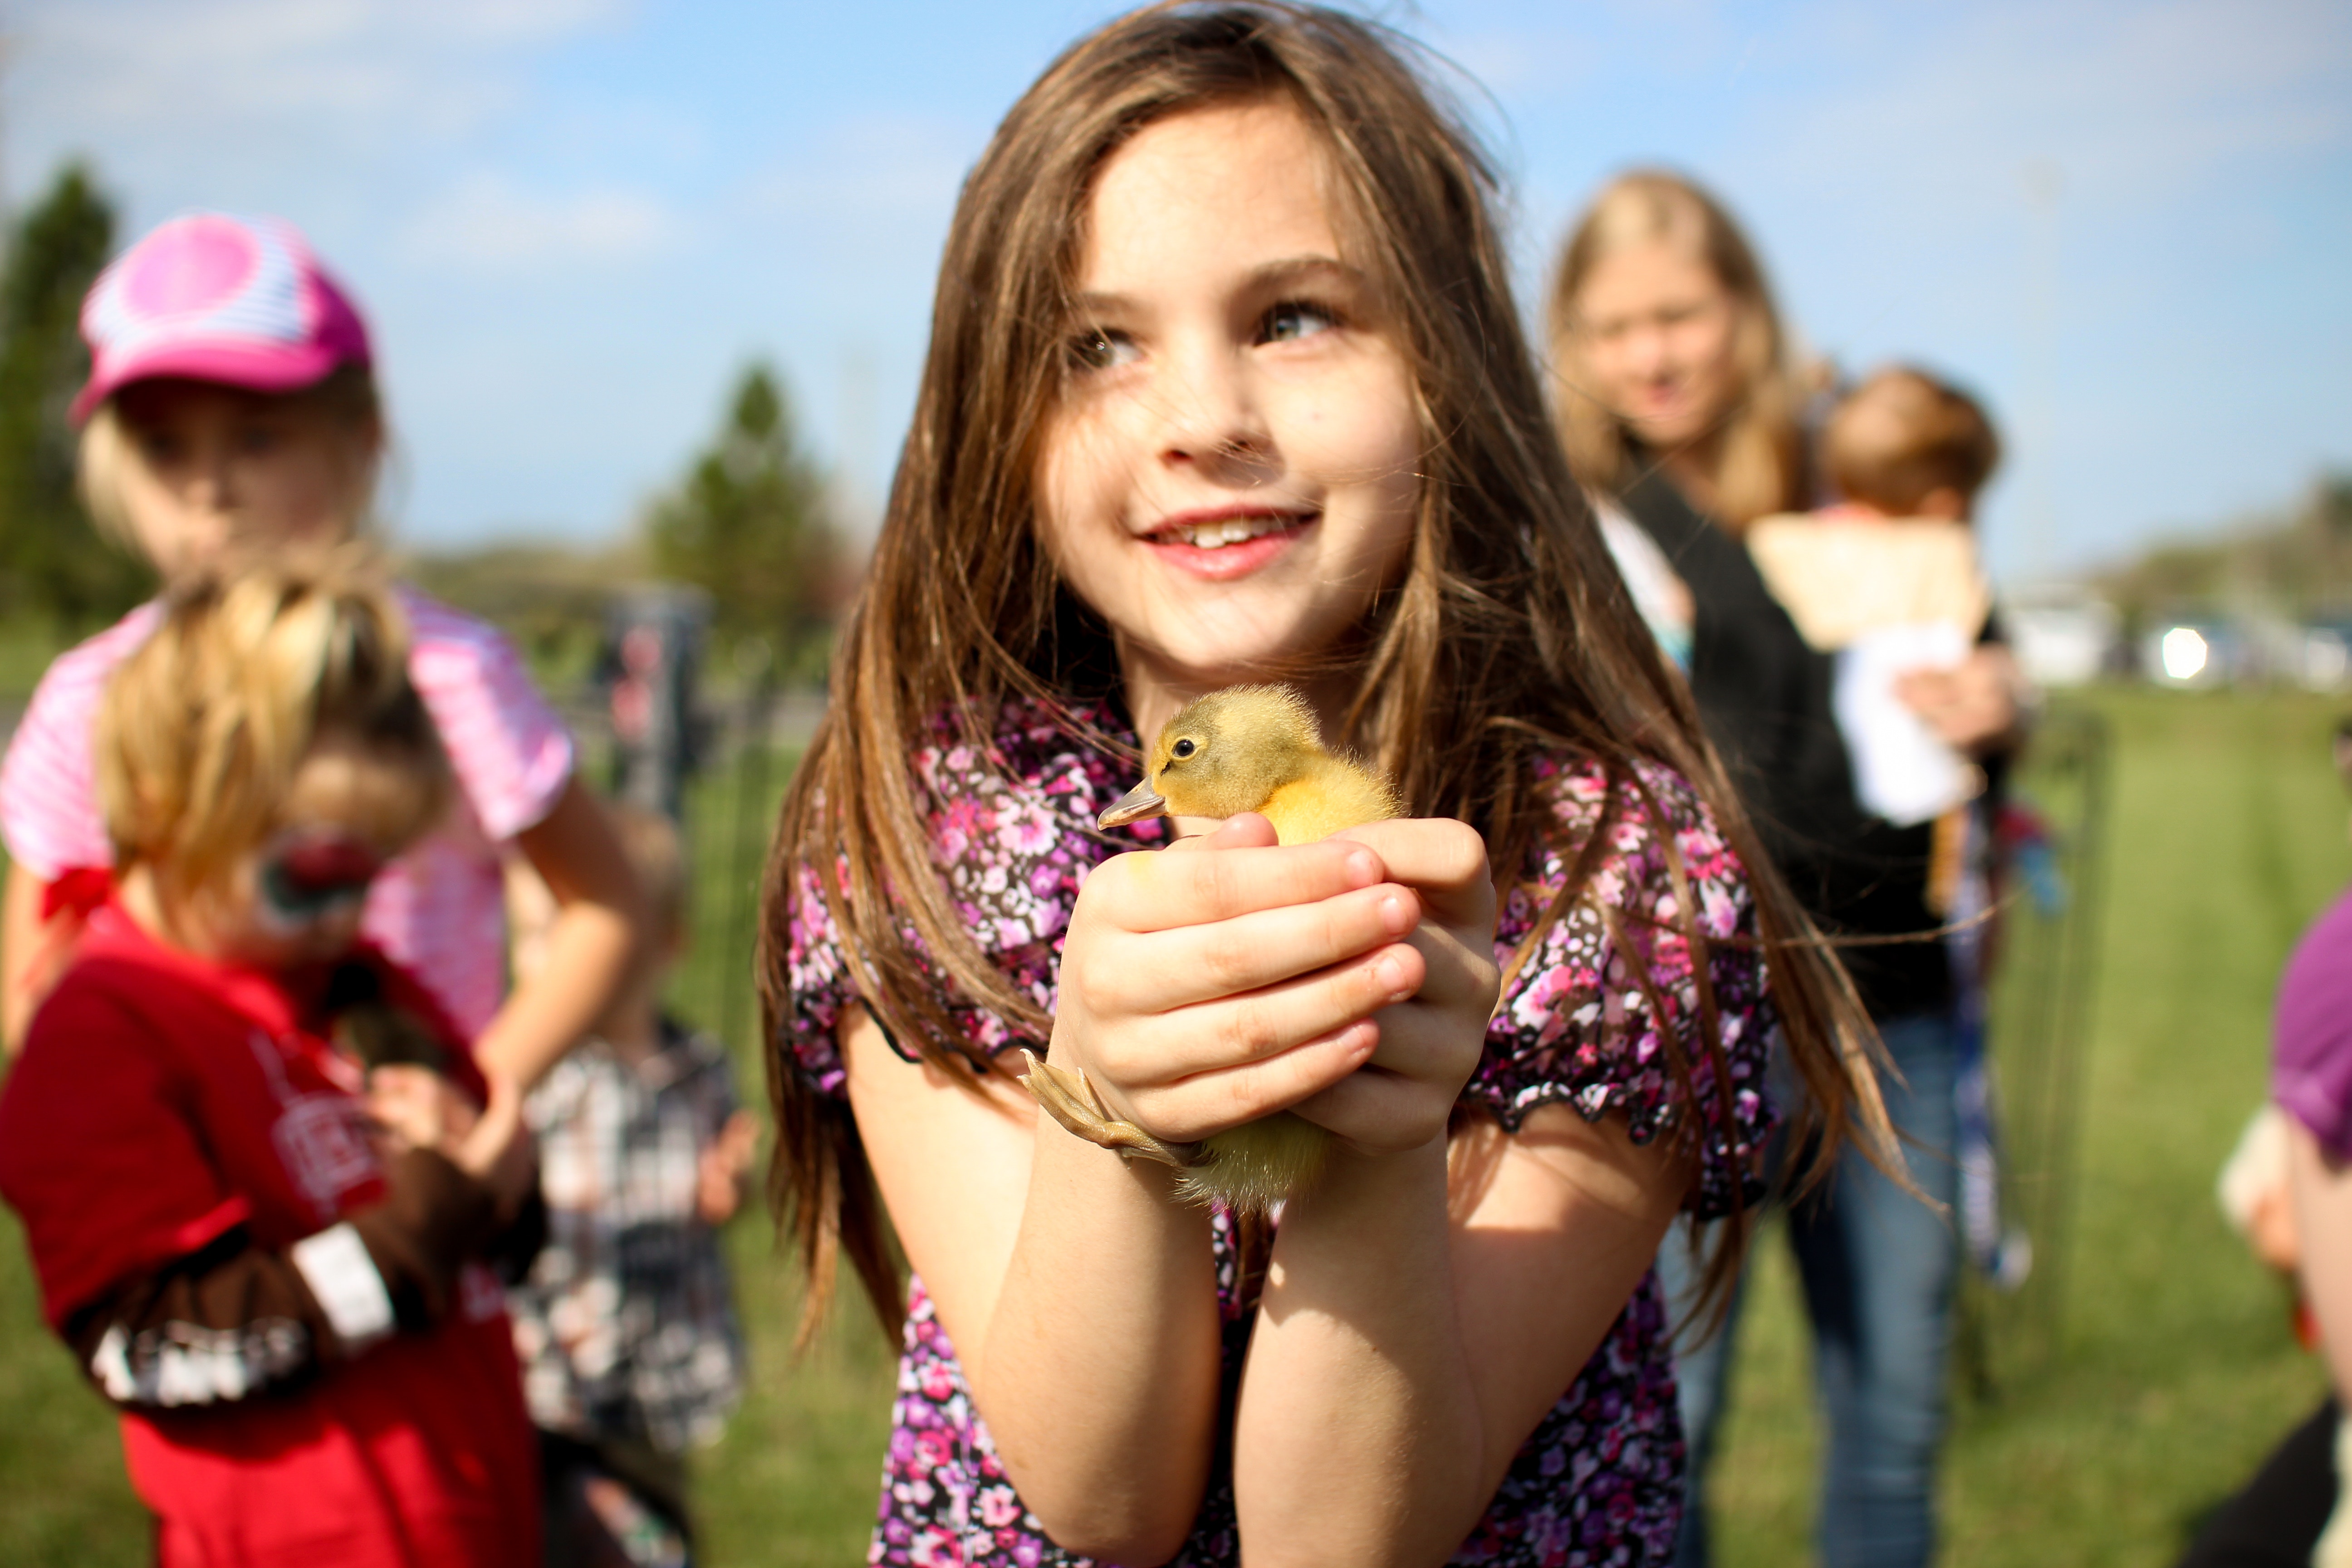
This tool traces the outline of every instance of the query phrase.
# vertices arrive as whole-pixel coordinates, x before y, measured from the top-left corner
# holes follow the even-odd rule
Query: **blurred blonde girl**
[[[1802,416],[1809,397],[1756,251],[1720,201],[1680,175],[1649,169],[1614,178],[1593,199],[1562,249],[1549,303],[1558,426],[1580,479],[1649,539],[1688,588],[1693,607],[1687,674],[1697,714],[1752,809],[1778,867],[1815,917],[1838,931],[1916,939],[1848,947],[1843,959],[1897,1070],[1887,1107],[1916,1158],[1917,1184],[1942,1203],[1954,1198],[1958,1113],[1953,1089],[1960,1047],[1952,960],[1935,933],[1944,917],[1927,907],[1932,829],[1885,823],[1857,800],[1854,769],[1835,720],[1831,658],[1809,646],[1742,542],[1759,517],[1806,509],[1812,485]],[[1849,1160],[1832,1177],[1822,1200],[1795,1205],[1789,1231],[1814,1312],[1817,1378],[1832,1419],[1822,1516],[1822,1558],[1832,1568],[1915,1568],[1933,1558],[1935,1466],[1945,1419],[1944,1373],[1960,1252],[1950,1226],[1906,1184]],[[1947,746],[1982,752],[2003,748],[2018,725],[2018,692],[2006,655],[1977,649],[1954,668],[1904,672],[1895,689]],[[1727,1374],[1731,1327],[1709,1339],[1704,1312],[1685,1342],[1680,1402],[1691,1445],[1691,1486],[1677,1563],[1700,1568],[1708,1561],[1705,1483]],[[1660,1271],[1685,1299],[1696,1295],[1692,1252],[1679,1231],[1661,1254]]]
[[[530,1150],[478,1116],[488,1088],[432,996],[360,939],[362,905],[375,875],[427,831],[453,794],[432,719],[405,676],[405,627],[389,595],[331,560],[175,588],[108,685],[94,721],[99,790],[120,876],[114,893],[89,911],[72,960],[37,1013],[0,1100],[0,1193],[23,1219],[47,1318],[101,1394],[119,1407],[131,1482],[157,1517],[160,1563],[368,1568],[499,1568],[538,1560],[534,1456],[499,1286],[481,1261],[530,1185]],[[334,1043],[363,1014],[402,1035],[411,1064],[365,1071]]]

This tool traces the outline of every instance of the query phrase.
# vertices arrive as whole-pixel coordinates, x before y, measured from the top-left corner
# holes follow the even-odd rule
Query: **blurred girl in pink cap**
[[[365,531],[386,438],[367,331],[357,310],[290,224],[198,212],[162,224],[115,261],[90,289],[80,321],[93,359],[89,382],[75,402],[83,497],[102,528],[152,561],[169,584],[205,569],[229,550],[350,538]],[[365,910],[364,933],[424,983],[476,1047],[492,1088],[491,1121],[516,1127],[520,1097],[586,1030],[620,983],[636,937],[638,890],[609,828],[575,775],[573,743],[503,638],[490,627],[403,585],[396,595],[411,627],[410,675],[436,725],[459,785],[452,810],[375,883]],[[59,658],[46,674],[0,767],[0,826],[11,859],[0,929],[0,1024],[13,1053],[104,883],[112,858],[93,782],[91,728],[109,675],[154,632],[162,610],[152,602]],[[515,842],[562,902],[543,966],[507,996],[499,845]]]

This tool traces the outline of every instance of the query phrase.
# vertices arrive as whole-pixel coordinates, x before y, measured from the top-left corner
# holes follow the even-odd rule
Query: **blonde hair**
[[[1594,396],[1584,367],[1578,300],[1593,269],[1604,257],[1637,244],[1664,243],[1706,266],[1733,301],[1735,395],[1714,432],[1717,521],[1737,532],[1759,516],[1801,508],[1806,500],[1801,413],[1805,398],[1762,265],[1736,222],[1713,197],[1685,177],[1661,170],[1639,170],[1621,175],[1601,191],[1580,220],[1563,250],[1549,300],[1548,328],[1560,378],[1555,417],[1573,470],[1583,483],[1604,494],[1622,491],[1636,479],[1637,445],[1619,414]]]
[[[347,363],[309,386],[280,394],[246,393],[320,417],[354,445],[351,486],[337,521],[339,539],[358,539],[367,532],[380,476],[384,441],[382,401],[370,366]],[[128,467],[142,460],[121,410],[119,391],[94,409],[81,432],[77,453],[77,489],[88,512],[102,536],[135,554],[144,555],[143,546],[130,521],[125,495]]]
[[[1896,516],[1910,516],[1937,489],[1950,489],[1969,504],[1997,467],[2001,453],[1998,436],[1981,406],[1965,393],[1919,370],[1897,365],[1874,372],[1840,403],[1822,430],[1822,460],[1826,476],[1842,495]]]
[[[171,593],[155,633],[115,671],[99,710],[94,737],[99,797],[119,866],[147,865],[168,897],[216,885],[237,858],[262,841],[276,824],[292,782],[318,739],[331,734],[413,763],[415,782],[390,831],[403,844],[423,831],[444,811],[453,788],[435,727],[406,675],[407,628],[370,551],[350,547],[285,553],[201,578]]]

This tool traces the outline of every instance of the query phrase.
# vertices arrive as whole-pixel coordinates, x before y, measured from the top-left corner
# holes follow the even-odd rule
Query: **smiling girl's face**
[[[1114,628],[1131,713],[1146,736],[1187,696],[1238,681],[1304,673],[1363,616],[1378,592],[1399,576],[1413,539],[1421,441],[1412,380],[1367,278],[1343,260],[1322,184],[1326,152],[1297,111],[1278,100],[1191,111],[1150,124],[1106,163],[1091,195],[1065,390],[1044,439],[1037,483],[1045,543],[1066,581]]]
[[[1740,307],[1712,269],[1685,247],[1654,238],[1612,250],[1597,259],[1576,298],[1589,393],[1629,425],[1635,435],[1654,448],[1673,448],[1699,439],[1719,426],[1741,390],[1736,357]]]

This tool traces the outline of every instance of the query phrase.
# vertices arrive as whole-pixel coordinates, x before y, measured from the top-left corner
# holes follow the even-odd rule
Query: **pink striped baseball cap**
[[[101,273],[83,304],[79,324],[93,358],[90,378],[70,408],[77,425],[119,388],[136,380],[166,376],[210,382],[260,392],[279,394],[312,384],[343,363],[369,364],[372,357],[366,327],[348,297],[321,267],[299,231],[289,222],[197,212],[173,218],[148,233]]]

